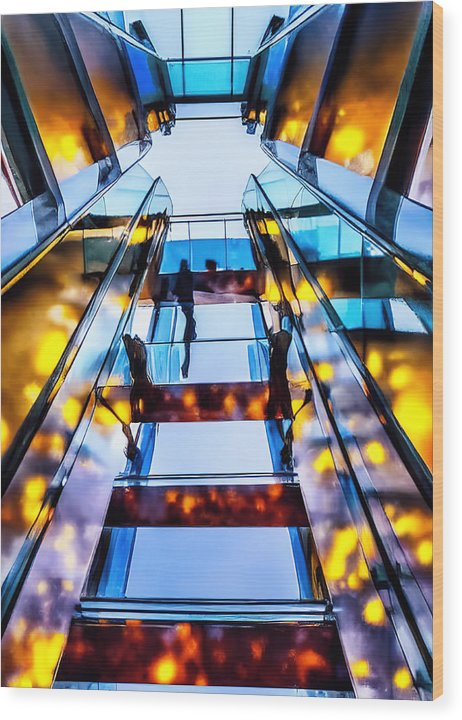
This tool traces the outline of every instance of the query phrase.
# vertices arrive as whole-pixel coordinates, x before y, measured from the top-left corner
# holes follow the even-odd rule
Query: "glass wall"
[[[123,60],[120,48],[109,30],[81,15],[69,14],[68,17],[73,30],[88,73],[116,149],[144,137],[145,130],[128,71],[127,65]]]
[[[89,302],[105,278],[105,274],[119,246],[125,229],[140,206],[153,182],[152,177],[140,167],[129,171],[90,210],[77,229],[67,233],[62,241],[4,295],[2,305],[3,346],[2,363],[2,412],[3,432],[2,453],[6,450],[54,369],[87,308]],[[29,344],[23,345],[26,337]],[[21,366],[21,374],[16,372]]]
[[[301,147],[320,89],[326,67],[343,12],[343,5],[336,5],[317,13],[309,23],[303,25],[292,40],[280,86],[271,115],[271,122],[268,126],[266,137],[271,140],[280,140]]]
[[[390,5],[380,3],[351,6],[347,10],[333,65],[323,97],[317,118],[314,133],[308,149],[313,154],[350,169],[362,175],[374,177],[382,152],[394,110],[400,87],[409,59],[422,9],[422,3],[397,3]]]
[[[323,204],[308,190],[273,162],[258,176],[263,188],[276,208],[307,263],[308,270],[321,289],[324,298],[335,312],[360,358],[379,387],[397,420],[429,468],[432,463],[432,294],[424,276],[368,240]]]

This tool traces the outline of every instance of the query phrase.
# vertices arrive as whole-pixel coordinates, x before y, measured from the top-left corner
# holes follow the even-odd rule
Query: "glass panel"
[[[311,118],[329,57],[343,11],[342,5],[329,7],[312,18],[297,34],[289,54],[280,88],[272,114],[275,120],[267,134],[270,139],[285,141],[298,147],[302,145],[308,124]]]
[[[335,62],[316,122],[316,129],[310,149],[313,153],[352,170],[362,175],[374,177],[388,131],[404,72],[407,66],[423,4],[418,3],[370,4],[349,8],[336,55]]]
[[[191,242],[192,256],[192,264],[191,269],[195,272],[222,270],[226,268],[226,253],[225,240],[197,240]]]
[[[233,85],[232,90],[233,94],[239,95],[243,93],[247,76],[250,60],[233,60]]]
[[[149,474],[161,475],[180,474],[251,473],[264,473],[273,472],[273,465],[264,421],[249,421],[215,422],[207,422],[179,423],[173,422],[159,425]]]
[[[192,342],[189,351],[189,372],[187,377],[182,376],[181,369],[185,359],[185,343],[176,343],[168,346],[155,344],[146,346],[148,357],[148,371],[153,382],[162,384],[167,383],[223,383],[261,381],[268,379],[267,357],[262,346],[263,341],[224,341]],[[165,364],[164,355],[168,351],[170,360]]]
[[[138,528],[130,566],[126,594],[127,598],[146,598],[188,600],[269,600],[296,601],[302,599],[298,582],[290,535],[287,528]]]
[[[137,84],[139,93],[143,104],[147,105],[164,100],[164,95],[161,83],[159,66],[159,62],[154,56],[135,47],[130,43],[124,42],[133,70]]]
[[[172,240],[175,241],[187,239],[189,236],[188,223],[184,222],[171,222],[169,229],[169,233],[168,240]]]
[[[189,61],[184,64],[185,82],[185,95],[202,95],[206,96],[219,95],[231,95],[231,60],[207,60],[205,61]]]
[[[183,77],[183,64],[180,60],[179,62],[167,62],[171,82],[173,95],[179,97],[183,96],[185,93]]]
[[[251,242],[249,238],[231,238],[227,240],[227,264],[228,268],[233,270],[256,269],[256,265],[253,255]]]
[[[218,221],[201,221],[197,222],[195,221],[190,223],[190,236],[192,240],[201,239],[207,239],[224,238],[224,223],[223,219]]]
[[[195,306],[194,313],[196,324],[197,340],[240,339],[249,339],[265,337],[259,306],[246,303],[230,303],[232,304],[204,305]],[[185,327],[185,318],[181,310],[177,308],[177,316],[175,334],[175,341],[182,341]],[[254,313],[253,307],[257,308]]]
[[[190,242],[187,240],[177,240],[179,241],[165,243],[163,253],[160,269],[160,274],[178,273],[180,269],[181,260],[186,260],[189,266],[191,262],[190,257]]]
[[[219,57],[226,57],[231,55],[231,8],[216,8],[185,8],[183,12],[184,34],[184,58]]]
[[[4,17],[2,23],[4,32],[48,156],[58,181],[63,180],[110,154],[109,148],[105,145],[95,121],[90,112],[69,53],[55,18],[51,15],[17,15]],[[89,21],[85,23],[93,28],[95,24]]]
[[[409,198],[418,202],[430,208],[433,208],[433,138],[427,147],[424,147],[421,153],[414,176],[409,194]]]
[[[331,691],[352,692],[352,685],[344,659],[336,625],[332,623],[237,623],[197,622],[170,623],[158,621],[154,623],[72,625],[68,643],[58,670],[57,681],[75,682],[75,678],[95,682],[109,682],[115,690],[115,683],[151,683],[147,686],[152,690],[154,684],[229,686],[253,688],[281,688],[312,688],[317,691]],[[191,647],[197,648],[190,660]],[[165,659],[169,673],[165,674]],[[137,684],[134,689],[145,689]]]
[[[105,28],[80,15],[70,13],[68,17],[73,30],[88,73],[103,113],[114,144],[117,149],[124,145],[142,137],[138,125],[137,105],[129,79],[128,72],[114,38]]]
[[[301,492],[298,486],[276,482],[271,484],[247,484],[253,481],[246,477],[245,484],[205,485],[194,484],[158,487],[154,486],[144,486],[116,487],[112,494],[105,525],[110,527],[161,526],[215,526],[228,527],[285,526],[306,527],[308,522]]]

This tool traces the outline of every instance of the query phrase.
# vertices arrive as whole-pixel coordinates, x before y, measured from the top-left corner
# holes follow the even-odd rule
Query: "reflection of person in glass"
[[[194,315],[193,275],[188,266],[187,260],[183,259],[180,264],[180,269],[174,286],[173,293],[181,307],[186,319],[186,322],[183,340],[185,344],[185,359],[182,365],[182,374],[184,378],[188,377],[190,358],[190,343],[197,338],[196,326]]]
[[[133,417],[139,417],[141,413],[141,404],[148,389],[152,384],[148,373],[146,348],[144,343],[137,334],[133,338],[128,334],[124,334],[123,340],[129,361],[130,372],[133,382],[130,398],[131,409]]]

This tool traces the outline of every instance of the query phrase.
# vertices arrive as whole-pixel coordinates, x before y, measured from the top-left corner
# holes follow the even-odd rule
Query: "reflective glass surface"
[[[110,149],[105,144],[90,109],[74,67],[70,52],[65,44],[55,16],[50,15],[17,15],[5,17],[2,27],[19,73],[20,78],[47,154],[58,181],[62,181],[110,154]],[[91,33],[94,24],[86,21]],[[30,42],[24,43],[24,37],[28,37]],[[64,96],[67,102],[61,102]]]
[[[114,144],[117,149],[144,136],[142,121],[138,112],[134,91],[131,87],[127,68],[115,39],[108,30],[80,15],[70,14],[69,19],[87,70]]]

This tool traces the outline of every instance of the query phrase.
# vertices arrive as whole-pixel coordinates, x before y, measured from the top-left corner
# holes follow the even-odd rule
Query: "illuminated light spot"
[[[178,491],[169,489],[170,490],[167,490],[165,494],[166,502],[170,504],[172,504],[176,502],[178,495]]]
[[[416,270],[413,270],[412,274],[414,278],[417,282],[423,286],[426,286],[429,282],[428,278],[426,278],[423,274]]]
[[[94,415],[95,422],[100,425],[107,427],[112,426],[118,423],[117,418],[107,408],[102,405],[98,405],[95,410]]]
[[[22,393],[24,398],[30,403],[34,403],[41,391],[41,386],[37,383],[33,382],[28,384],[23,388]]]
[[[365,526],[361,528],[360,535],[360,540],[364,553],[366,557],[370,557],[374,555],[376,550],[374,540],[371,531],[369,527]]]
[[[189,515],[196,505],[196,499],[194,496],[190,495],[185,495],[182,502],[182,508],[184,513]]]
[[[257,498],[255,502],[255,509],[260,513],[264,513],[266,510],[266,505],[265,501],[261,498]]]
[[[80,151],[80,147],[77,141],[77,137],[72,134],[65,134],[60,137],[59,145],[61,154],[63,158],[69,162],[73,162]]]
[[[184,641],[188,640],[191,636],[192,629],[190,623],[179,623],[176,627],[176,631],[179,638],[183,641]]]
[[[256,398],[249,403],[247,407],[247,417],[250,419],[260,419],[264,416],[263,408],[263,404],[260,399]]]
[[[69,428],[74,429],[78,422],[81,414],[82,408],[81,403],[75,398],[69,397],[63,405],[61,410],[63,418],[66,424]]]
[[[426,397],[422,397],[422,390],[413,383],[412,387],[399,393],[392,403],[393,412],[401,425],[409,435],[414,445],[430,468],[432,464],[433,421],[431,393]],[[429,384],[431,389],[431,377]]]
[[[366,623],[371,625],[380,626],[384,624],[386,616],[384,607],[380,599],[376,598],[377,599],[370,600],[365,606],[363,612],[363,617]]]
[[[192,390],[188,390],[184,392],[183,397],[183,403],[184,407],[190,409],[194,407],[196,403],[196,395]]]
[[[316,472],[321,473],[328,471],[334,470],[334,464],[332,456],[330,450],[327,448],[321,452],[312,464],[312,466]]]
[[[37,584],[36,588],[37,592],[39,595],[43,595],[47,593],[49,588],[48,583],[44,580],[40,580]]]
[[[195,681],[195,685],[198,686],[207,686],[208,682],[207,676],[203,674],[199,674],[201,675],[198,675]]]
[[[33,686],[32,680],[28,674],[25,673],[15,677],[8,682],[8,686],[12,687],[21,688],[32,688]]]
[[[159,120],[158,120],[156,112],[152,110],[148,113],[147,120],[148,130],[151,132],[156,132],[159,128]]]
[[[412,684],[412,677],[409,671],[406,667],[402,667],[395,672],[393,676],[393,682],[396,687],[403,690],[410,688]]]
[[[34,362],[35,368],[38,373],[43,376],[48,376],[53,371],[67,344],[68,340],[67,334],[62,330],[55,329],[49,331],[43,335],[39,342]]]
[[[6,446],[8,444],[10,437],[10,432],[9,427],[7,422],[3,417],[1,420],[1,440],[2,448]]]
[[[143,622],[139,619],[133,618],[128,618],[124,621],[127,626],[136,627],[140,626],[142,623]]]
[[[230,393],[229,393],[225,396],[224,401],[224,409],[227,414],[230,415],[233,413],[236,407],[236,400],[234,396]]]
[[[377,465],[382,464],[385,462],[387,455],[385,449],[381,443],[377,441],[370,441],[365,447],[365,451],[368,458],[370,462]]]
[[[283,489],[282,484],[276,483],[269,486],[267,491],[269,496],[272,500],[276,500],[280,498],[283,492]]]
[[[263,655],[265,645],[262,640],[253,640],[251,643],[251,650],[252,658],[257,661],[260,661]]]
[[[131,410],[129,401],[120,400],[113,403],[113,408],[117,415],[128,425],[131,421]]]
[[[142,226],[143,225],[138,225],[133,232],[130,240],[130,244],[133,245],[141,244],[145,242],[147,237],[147,228]],[[123,296],[124,298],[127,296]]]
[[[352,663],[351,668],[353,675],[357,678],[361,679],[369,677],[370,673],[370,667],[368,661],[364,659],[360,659]]]
[[[299,282],[296,287],[296,295],[298,299],[311,302],[315,302],[317,299],[316,293],[310,283],[303,277]]]
[[[346,114],[346,110],[344,108],[340,108],[337,113],[338,117],[344,117]]]
[[[335,154],[340,157],[342,161],[353,158],[364,150],[365,140],[365,134],[362,129],[349,125],[347,125],[342,128],[334,131],[331,138],[332,149]]]
[[[267,273],[265,283],[265,289],[264,296],[267,301],[271,303],[278,303],[281,299],[281,295],[279,289],[277,285],[271,278]]]
[[[377,350],[372,350],[367,354],[366,364],[370,372],[374,377],[378,378],[382,374],[383,368],[383,363],[381,354]]]
[[[363,557],[362,556],[358,562],[357,570],[358,576],[361,580],[365,580],[369,578],[369,573],[367,565]]]
[[[390,373],[388,380],[390,387],[394,390],[400,390],[405,388],[411,384],[414,380],[412,368],[408,365],[401,365],[394,368]]]
[[[395,256],[394,255],[394,260],[397,265],[407,274],[411,276],[413,276],[413,272],[411,267],[404,262],[399,258]]]
[[[172,684],[177,674],[177,664],[172,655],[167,655],[160,658],[154,665],[152,669],[152,678],[155,683],[164,684]]]
[[[324,382],[331,380],[334,376],[334,369],[330,363],[323,362],[315,366],[316,373],[319,379]]]
[[[62,589],[66,592],[71,592],[74,590],[75,586],[73,581],[68,579],[63,579],[61,582]]]
[[[320,273],[317,277],[318,282],[327,297],[330,298],[334,295],[334,286],[333,281],[331,277],[325,274]]]
[[[65,640],[65,635],[61,633],[55,633],[48,637],[46,636],[32,643],[32,658],[34,685],[41,687],[50,687],[53,679],[54,671],[62,650]]]
[[[425,538],[432,533],[432,520],[430,516],[418,511],[412,511],[402,515],[393,522],[393,526],[398,537],[403,537],[407,536],[415,538]]]
[[[355,572],[351,572],[347,579],[347,583],[348,587],[352,590],[358,590],[361,586],[361,582],[359,577],[357,573]]]
[[[431,540],[424,540],[419,543],[417,548],[416,555],[419,562],[423,565],[428,566],[432,564],[433,556],[433,548]]]
[[[28,477],[25,483],[21,500],[21,507],[23,519],[30,524],[36,519],[41,507],[47,486],[46,477],[39,475]]]
[[[341,579],[345,576],[348,557],[356,550],[358,542],[357,534],[354,528],[346,527],[335,531],[332,545],[327,558],[325,568],[326,579],[333,581],[337,581]]]
[[[310,649],[303,652],[297,654],[296,659],[298,665],[304,668],[315,669],[313,668],[322,669],[326,669],[328,666],[326,659],[321,655],[313,650]]]

